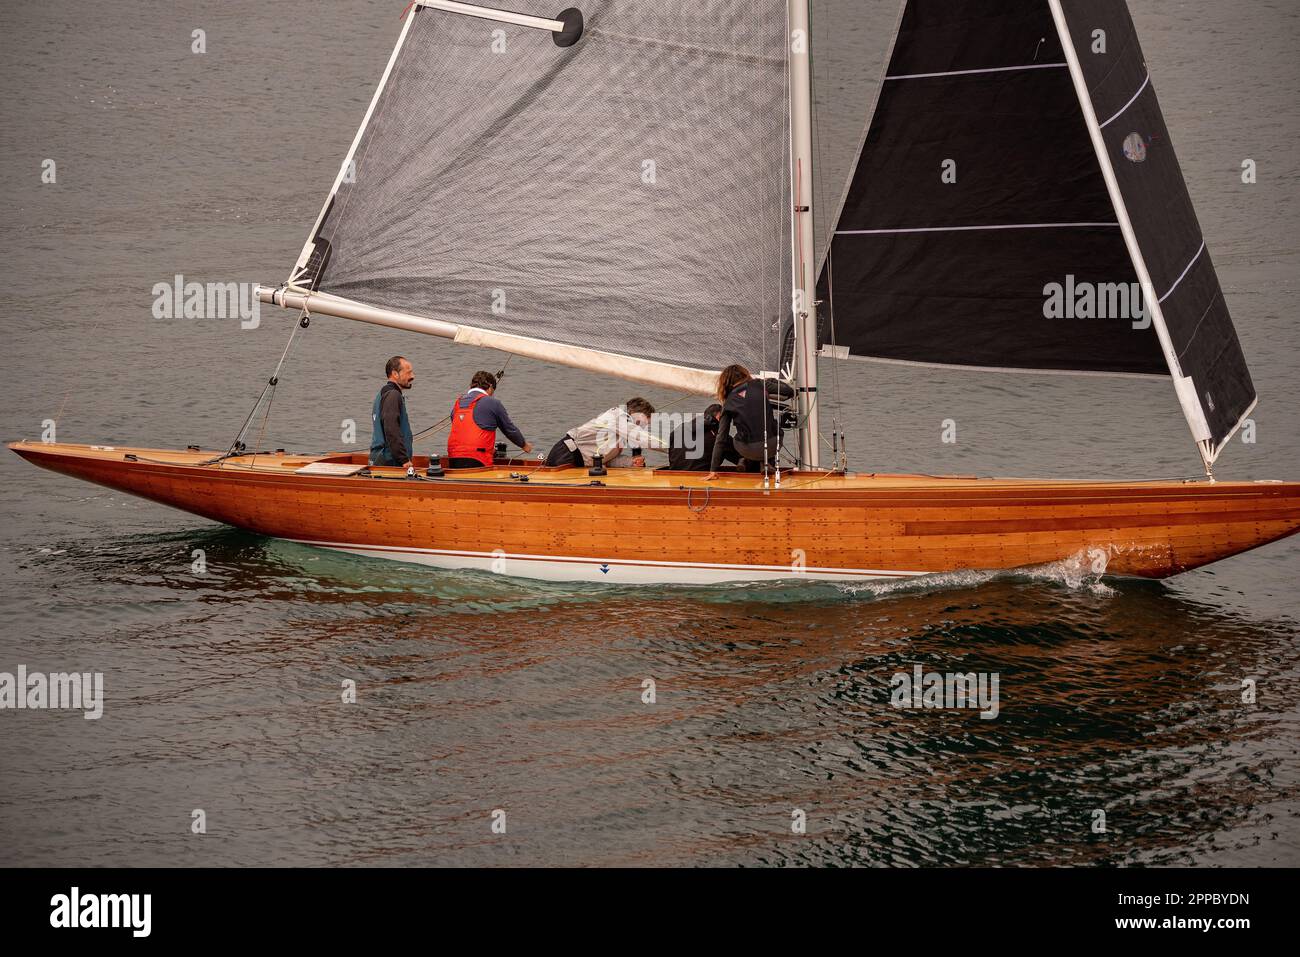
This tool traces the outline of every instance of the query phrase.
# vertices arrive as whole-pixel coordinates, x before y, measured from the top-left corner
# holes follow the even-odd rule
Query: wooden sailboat
[[[408,481],[402,469],[374,467],[364,475],[334,476],[321,463],[345,471],[365,465],[365,456],[244,455],[209,464],[215,453],[14,443],[11,448],[35,464],[262,534],[372,556],[450,568],[473,568],[554,580],[705,583],[801,577],[838,580],[916,576],[953,570],[1018,568],[1079,556],[1087,568],[1110,574],[1163,578],[1290,535],[1300,529],[1300,483],[1062,482],[791,471],[783,475],[781,488],[763,489],[757,477],[732,474],[706,486],[700,474],[617,468],[596,480],[574,467],[546,468],[522,461],[490,469],[457,470],[440,479]]]
[[[495,466],[427,475],[368,465],[365,454],[248,453],[240,438],[225,452],[14,442],[9,447],[33,464],[258,533],[379,558],[561,580],[701,583],[803,577],[843,580],[1036,565],[1076,557],[1097,573],[1165,578],[1300,531],[1300,482],[1214,482],[1211,466],[1257,400],[1123,0],[907,0],[854,171],[822,244],[814,228],[808,0],[747,2],[740,17],[730,0],[602,0],[549,17],[441,0],[416,1],[328,199],[287,282],[261,291],[261,301],[300,312],[294,331],[321,314],[384,325],[706,395],[726,361],[785,371],[797,389],[797,443],[789,436],[788,468],[762,475],[610,469],[606,475],[499,457]],[[838,441],[825,442],[817,382],[818,357],[1016,371],[1158,376],[1171,379],[1208,475],[1204,482],[1074,482],[852,473]],[[1140,285],[1144,312],[1069,322],[1047,317],[1041,292],[1063,280],[1113,290]]]

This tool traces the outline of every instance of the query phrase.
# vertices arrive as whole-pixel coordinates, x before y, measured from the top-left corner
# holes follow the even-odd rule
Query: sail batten
[[[937,232],[950,232],[1029,229],[1065,229],[1089,227],[1119,227],[1119,222],[1109,222],[1039,223],[1020,223],[989,225],[966,225],[879,229],[858,229],[836,230],[835,235],[851,236],[856,235],[880,235]]]
[[[885,80],[890,81],[937,78],[942,77],[965,76],[1039,69],[1063,69],[1068,68],[1068,64],[1062,61],[1058,63],[1026,64],[1021,65],[944,71],[937,72],[893,75],[886,75]]]
[[[1148,73],[1144,78],[1142,84],[1126,104],[1112,115],[1105,121],[1098,124],[1100,129],[1104,129],[1116,120],[1119,119],[1146,89],[1150,82],[1150,76]]]

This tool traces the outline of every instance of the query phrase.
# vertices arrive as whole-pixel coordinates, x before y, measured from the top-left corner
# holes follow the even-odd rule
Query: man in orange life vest
[[[474,373],[469,391],[457,399],[452,408],[450,432],[448,438],[448,467],[453,468],[477,468],[492,466],[497,428],[526,454],[534,449],[512,421],[501,401],[493,397],[498,380],[485,370]]]

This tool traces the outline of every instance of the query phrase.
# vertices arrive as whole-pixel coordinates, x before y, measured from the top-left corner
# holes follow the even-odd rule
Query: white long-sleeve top
[[[637,424],[622,406],[609,409],[568,433],[582,454],[586,465],[591,467],[595,455],[603,456],[605,465],[630,465],[631,449],[636,448],[666,451],[668,444]],[[610,457],[615,449],[622,450],[615,458]]]

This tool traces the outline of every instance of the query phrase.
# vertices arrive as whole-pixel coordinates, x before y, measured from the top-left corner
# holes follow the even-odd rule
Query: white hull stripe
[[[1034,64],[995,68],[988,68],[916,74],[885,76],[886,81],[968,75],[988,74],[995,73],[1043,69],[1054,69],[1067,68],[1068,64],[1064,62],[1058,63]]]
[[[1158,299],[1161,304],[1170,297],[1190,271],[1205,250],[1206,245],[1203,240],[1200,247],[1183,272],[1167,292]]]
[[[751,572],[767,574],[777,573],[791,576],[825,574],[888,578],[919,577],[933,573],[913,571],[896,571],[808,566],[799,571],[788,565],[759,565],[658,561],[638,561],[583,557],[498,552],[484,552],[374,545],[295,539],[286,539],[295,543],[344,550],[392,554],[395,558],[404,555],[441,556],[492,562],[498,559],[592,565],[597,566],[671,568]]]
[[[1099,127],[1103,129],[1115,120],[1119,118],[1137,99],[1149,84],[1150,80],[1149,73],[1141,85],[1138,90],[1123,107],[1103,123],[1099,123]]]
[[[1118,228],[1119,222],[1106,222],[1044,223],[1025,224],[981,225],[958,226],[851,230],[836,230],[835,235],[877,235],[921,233],[1005,230],[1030,229],[1060,229],[1094,227],[1107,227]]]

